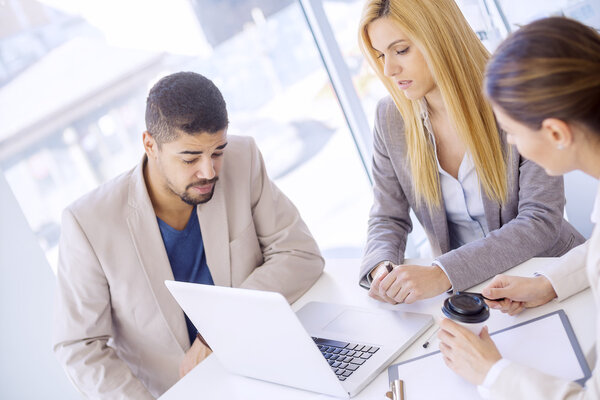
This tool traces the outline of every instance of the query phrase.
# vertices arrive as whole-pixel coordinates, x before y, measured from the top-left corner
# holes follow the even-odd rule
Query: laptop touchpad
[[[367,338],[373,336],[373,327],[377,327],[378,330],[386,331],[397,326],[397,322],[388,315],[384,315],[380,313],[371,313],[363,311],[353,310],[345,310],[323,327],[324,331],[328,332],[351,335],[357,340],[363,337]]]

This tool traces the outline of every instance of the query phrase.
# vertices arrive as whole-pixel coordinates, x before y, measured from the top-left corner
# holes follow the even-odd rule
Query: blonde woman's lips
[[[413,81],[411,80],[402,80],[397,82],[400,88],[400,89],[405,90],[409,88],[412,84]]]

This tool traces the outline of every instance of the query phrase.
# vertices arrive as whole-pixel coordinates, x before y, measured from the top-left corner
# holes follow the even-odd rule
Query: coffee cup
[[[480,294],[465,292],[460,292],[451,296],[445,300],[442,309],[444,315],[458,324],[463,326],[476,335],[479,335],[489,316],[489,308]]]

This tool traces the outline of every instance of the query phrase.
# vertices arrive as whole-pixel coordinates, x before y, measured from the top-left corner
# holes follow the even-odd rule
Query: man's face
[[[224,151],[227,144],[227,136],[226,129],[213,133],[204,132],[197,134],[180,133],[176,140],[158,146],[154,145],[152,150],[147,151],[150,162],[155,162],[155,180],[160,183],[164,194],[170,194],[176,196],[189,205],[195,205],[208,202],[213,196],[214,190],[223,161]]]

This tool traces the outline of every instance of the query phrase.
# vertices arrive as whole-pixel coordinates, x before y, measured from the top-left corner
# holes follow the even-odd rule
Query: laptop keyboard
[[[358,344],[313,337],[314,341],[321,352],[326,359],[340,381],[344,381],[349,377],[375,353],[379,350],[379,347]]]

